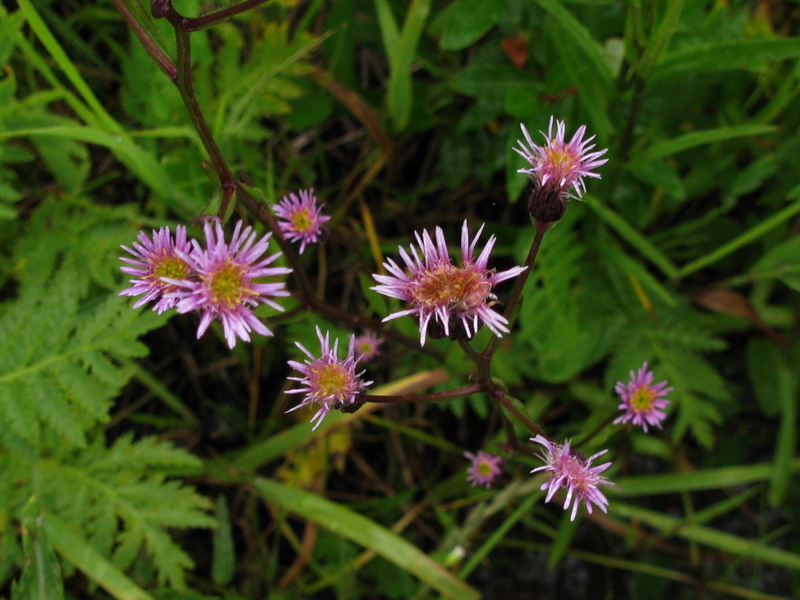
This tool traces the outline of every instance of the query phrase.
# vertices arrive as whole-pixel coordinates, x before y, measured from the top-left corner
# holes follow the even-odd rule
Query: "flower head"
[[[332,218],[321,213],[322,207],[318,205],[313,189],[299,191],[299,197],[293,193],[286,196],[273,208],[279,219],[278,224],[284,236],[292,242],[300,241],[300,249],[298,253],[302,254],[307,244],[316,243],[323,232],[323,225]]]
[[[262,303],[280,311],[284,309],[270,298],[290,296],[284,282],[272,283],[258,283],[254,279],[291,273],[291,269],[280,267],[266,267],[279,257],[279,253],[260,259],[269,247],[270,232],[256,242],[256,233],[249,226],[243,229],[241,220],[236,226],[230,242],[226,244],[221,224],[217,220],[213,226],[209,222],[203,227],[208,247],[202,248],[194,239],[192,254],[180,253],[181,258],[185,259],[197,276],[187,279],[170,278],[165,280],[177,287],[177,291],[169,293],[167,297],[176,300],[179,314],[199,309],[202,313],[196,337],[201,337],[215,317],[221,321],[226,341],[231,348],[235,347],[237,337],[245,341],[251,340],[248,333],[252,330],[263,335],[272,335],[271,331],[255,316],[252,309]]]
[[[381,354],[379,346],[383,343],[383,339],[373,332],[369,332],[356,337],[355,340],[355,352],[365,363]]]
[[[501,457],[487,453],[483,451],[478,451],[476,455],[465,451],[464,456],[471,461],[471,465],[467,470],[467,481],[471,483],[473,487],[477,485],[482,485],[489,489],[495,478],[500,474],[503,461]]]
[[[181,280],[187,278],[190,273],[190,265],[181,255],[190,253],[191,247],[186,238],[186,227],[177,225],[174,241],[168,227],[152,231],[152,239],[143,231],[139,231],[138,242],[133,243],[133,248],[120,246],[134,258],[122,256],[121,260],[132,266],[121,266],[122,271],[136,277],[129,282],[134,285],[118,293],[127,296],[142,296],[132,307],[137,308],[151,301],[158,300],[153,309],[160,314],[176,305],[177,299],[164,295],[175,290],[175,285],[164,281],[164,277]]]
[[[298,342],[294,342],[308,358],[304,363],[288,361],[290,366],[301,373],[304,377],[289,377],[289,379],[300,382],[303,387],[287,391],[287,393],[304,393],[305,397],[302,403],[286,412],[290,412],[311,404],[320,405],[311,421],[314,425],[312,430],[317,428],[323,419],[334,405],[347,406],[355,403],[363,389],[373,383],[360,379],[364,372],[356,373],[356,366],[360,358],[355,351],[355,336],[351,334],[346,358],[338,359],[338,339],[331,349],[329,331],[323,336],[318,326],[316,330],[321,349],[321,356],[317,358]]]
[[[653,386],[654,373],[648,370],[647,362],[645,362],[638,372],[631,371],[629,383],[617,382],[615,390],[621,399],[619,409],[625,411],[622,415],[613,421],[615,424],[631,422],[635,425],[640,425],[646,433],[649,426],[661,428],[666,415],[663,410],[670,402],[663,397],[674,389],[667,387],[668,381],[663,381]]]
[[[542,146],[535,144],[525,126],[520,124],[526,141],[518,140],[519,148],[513,149],[530,163],[530,168],[521,169],[517,172],[529,175],[535,184],[529,203],[529,210],[534,218],[544,222],[553,222],[560,219],[565,209],[567,200],[572,196],[580,198],[585,191],[584,177],[598,178],[602,177],[593,170],[606,163],[608,159],[600,158],[607,150],[592,151],[596,145],[591,143],[595,136],[584,139],[586,128],[585,124],[579,127],[569,142],[565,142],[565,123],[551,117],[547,134],[542,133],[546,143]],[[555,134],[552,130],[555,122]]]
[[[541,486],[540,490],[548,490],[545,501],[549,502],[560,488],[567,487],[566,499],[563,507],[566,511],[572,503],[571,521],[575,519],[580,502],[583,501],[588,513],[592,514],[592,503],[603,511],[607,512],[608,499],[598,490],[598,485],[614,485],[599,474],[612,465],[611,461],[597,466],[591,466],[592,461],[599,456],[606,454],[606,449],[587,458],[570,447],[570,441],[562,445],[551,442],[540,434],[530,440],[545,446],[546,451],[539,455],[546,464],[530,472],[549,471],[554,475]]]
[[[497,238],[491,236],[480,255],[475,259],[474,253],[483,225],[471,241],[466,221],[464,221],[461,239],[461,266],[456,266],[450,257],[442,229],[437,226],[435,230],[435,244],[427,231],[415,234],[418,248],[412,244],[407,251],[400,246],[399,251],[406,268],[402,268],[390,258],[383,264],[390,275],[372,275],[379,284],[372,288],[380,293],[409,303],[410,307],[385,317],[383,322],[407,315],[416,315],[419,320],[421,345],[424,345],[432,318],[434,324],[430,331],[431,337],[471,338],[483,322],[498,338],[509,331],[506,319],[490,308],[499,301],[492,292],[494,286],[523,272],[526,267],[520,266],[499,272],[488,269],[488,259]]]

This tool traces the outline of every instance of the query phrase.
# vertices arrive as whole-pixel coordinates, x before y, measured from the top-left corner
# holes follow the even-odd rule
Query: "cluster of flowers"
[[[542,484],[540,489],[547,491],[545,502],[549,502],[560,488],[567,488],[563,509],[567,511],[572,504],[571,520],[575,519],[580,502],[584,503],[588,513],[592,514],[592,503],[606,513],[608,502],[606,498],[599,490],[598,485],[614,485],[600,474],[612,465],[611,461],[597,466],[592,466],[592,461],[608,451],[603,450],[587,458],[572,446],[570,441],[558,444],[538,434],[532,441],[541,445],[546,449],[539,455],[545,464],[532,470],[531,473],[546,471],[552,473],[551,478]],[[629,423],[641,426],[646,433],[649,426],[661,428],[666,415],[663,410],[670,403],[664,396],[672,391],[666,381],[653,385],[654,375],[645,362],[638,372],[630,371],[630,381],[616,383],[615,390],[620,398],[619,410],[624,412],[614,420],[614,424]],[[479,450],[477,454],[465,453],[465,457],[470,460],[467,479],[473,486],[480,485],[489,488],[502,471],[502,458]]]
[[[270,336],[271,332],[252,312],[262,303],[282,312],[283,308],[272,299],[289,295],[284,282],[262,282],[257,279],[290,274],[291,268],[269,266],[280,256],[279,252],[263,258],[269,247],[270,233],[258,239],[253,229],[237,222],[230,242],[226,242],[219,221],[204,224],[205,247],[195,240],[187,240],[185,227],[178,226],[174,239],[167,227],[153,232],[152,238],[142,231],[132,248],[122,246],[132,257],[123,257],[123,271],[135,277],[121,295],[140,296],[133,308],[153,301],[159,314],[175,306],[179,314],[197,310],[202,314],[197,332],[198,339],[215,319],[220,319],[227,344],[234,348],[237,338],[247,342],[251,331]],[[483,226],[471,238],[466,220],[461,229],[459,265],[452,260],[443,230],[415,232],[416,245],[398,249],[403,265],[390,258],[383,265],[388,274],[374,274],[376,292],[403,301],[408,306],[383,318],[383,322],[410,315],[419,320],[420,344],[425,345],[426,337],[470,340],[484,324],[498,338],[509,332],[508,319],[491,308],[498,303],[493,287],[522,273],[528,268],[522,265],[498,272],[489,268],[489,258],[497,238],[491,236],[477,257],[476,250]],[[593,136],[584,140],[586,128],[581,126],[568,143],[565,139],[565,124],[551,118],[544,146],[536,145],[523,124],[524,139],[515,150],[531,165],[519,171],[531,177],[534,185],[528,207],[536,224],[559,221],[570,198],[580,198],[585,190],[584,177],[600,178],[594,169],[608,161],[602,157],[606,150],[594,151]],[[374,334],[350,337],[345,357],[340,359],[338,339],[331,346],[330,333],[316,329],[321,351],[318,357],[296,341],[307,360],[288,364],[302,376],[290,378],[300,385],[287,393],[305,395],[293,410],[312,405],[318,407],[311,421],[315,430],[332,408],[345,409],[357,403],[371,381],[365,381],[357,364],[378,355],[381,339]],[[540,435],[531,440],[545,446],[544,465],[532,471],[550,471],[553,477],[543,485],[548,503],[559,488],[567,488],[565,510],[572,504],[573,520],[581,500],[590,513],[593,504],[606,511],[607,500],[597,488],[611,483],[600,475],[611,463],[591,467],[591,462],[605,451],[586,459],[567,442],[560,446]],[[323,214],[312,189],[284,197],[274,208],[282,236],[300,245],[299,253],[323,238],[325,225],[332,217]],[[653,375],[645,364],[637,374],[631,373],[631,382],[616,384],[624,413],[614,422],[660,427],[668,401],[662,397],[670,391],[665,382],[652,386]],[[464,455],[472,462],[467,478],[473,485],[489,486],[501,472],[502,458],[481,451]]]

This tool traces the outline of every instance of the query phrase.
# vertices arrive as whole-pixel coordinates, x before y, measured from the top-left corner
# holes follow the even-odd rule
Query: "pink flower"
[[[163,227],[157,231],[152,230],[152,241],[143,230],[138,233],[138,242],[133,242],[133,248],[120,246],[135,258],[124,257],[120,259],[130,265],[121,267],[122,271],[136,277],[129,282],[134,285],[118,293],[125,296],[142,296],[132,307],[137,308],[151,301],[158,300],[153,309],[160,314],[176,305],[178,300],[164,295],[176,289],[175,285],[164,281],[164,277],[179,280],[186,279],[190,273],[190,265],[180,254],[188,254],[192,249],[186,238],[186,227],[177,225],[174,242],[168,227]]]
[[[488,269],[488,259],[497,238],[491,236],[480,255],[475,259],[474,253],[483,225],[471,242],[466,220],[464,221],[461,239],[461,267],[454,265],[450,257],[442,229],[436,226],[435,244],[426,230],[421,235],[415,231],[418,249],[412,244],[407,252],[400,246],[399,251],[406,268],[401,268],[390,258],[383,264],[390,275],[372,275],[379,284],[371,288],[382,294],[405,301],[410,307],[385,317],[383,322],[407,315],[414,315],[420,320],[420,345],[424,345],[429,326],[433,318],[432,337],[471,338],[483,322],[498,338],[509,331],[506,319],[490,308],[499,302],[492,292],[494,286],[523,272],[526,267],[520,266],[499,272]]]
[[[662,410],[670,403],[664,397],[674,389],[666,387],[669,383],[665,380],[653,386],[654,373],[647,369],[648,365],[646,361],[638,372],[631,371],[629,383],[617,382],[615,390],[621,399],[619,409],[625,411],[622,415],[613,421],[615,424],[631,422],[635,425],[640,425],[644,431],[648,432],[648,425],[661,428],[666,415]]]
[[[380,355],[381,352],[379,346],[383,343],[383,339],[373,332],[369,332],[355,338],[355,352],[365,363]]]
[[[608,499],[598,490],[598,485],[614,485],[599,474],[612,465],[611,461],[597,466],[591,466],[592,461],[599,456],[606,454],[606,449],[586,459],[583,454],[570,448],[570,441],[562,445],[551,442],[540,434],[530,440],[540,444],[546,448],[546,452],[539,455],[546,464],[531,471],[533,473],[540,471],[550,471],[554,475],[541,486],[540,490],[548,490],[545,502],[549,502],[560,488],[567,487],[566,499],[563,507],[566,511],[572,503],[571,521],[575,519],[580,502],[583,502],[589,514],[592,514],[592,503],[603,511],[607,512]]]
[[[318,326],[316,330],[321,348],[321,356],[317,358],[298,342],[294,343],[309,358],[303,363],[288,361],[290,366],[301,373],[304,377],[289,377],[289,379],[300,382],[303,387],[286,391],[291,394],[302,393],[306,395],[302,403],[286,412],[290,412],[311,404],[317,404],[319,408],[310,423],[314,424],[312,430],[316,429],[334,405],[341,407],[354,404],[363,390],[373,382],[360,379],[364,372],[356,373],[356,365],[360,359],[355,352],[355,335],[350,336],[347,357],[343,359],[338,359],[338,340],[330,348],[330,336],[328,332],[323,336]]]
[[[553,132],[554,118],[551,116],[547,134],[542,133],[547,141],[543,147],[535,144],[525,126],[520,125],[527,143],[518,140],[519,148],[513,149],[530,163],[530,167],[517,171],[530,176],[536,185],[529,200],[529,210],[535,219],[545,222],[555,222],[561,218],[566,208],[567,201],[572,195],[580,199],[585,191],[584,177],[598,178],[602,177],[593,170],[606,163],[608,159],[600,158],[608,149],[591,152],[596,145],[591,143],[595,136],[583,139],[586,129],[585,125],[580,126],[569,142],[565,142],[565,122],[555,120],[556,128],[555,136]]]
[[[257,241],[255,232],[249,226],[243,229],[241,221],[236,224],[230,243],[225,243],[223,227],[217,220],[213,226],[207,222],[204,227],[207,247],[203,248],[194,240],[191,254],[180,252],[181,256],[195,273],[196,277],[181,280],[170,278],[164,280],[178,287],[177,291],[169,293],[167,297],[176,300],[179,314],[199,309],[202,313],[196,336],[201,337],[215,317],[221,321],[226,341],[231,348],[235,347],[237,337],[245,341],[251,340],[248,333],[252,330],[262,335],[272,335],[271,331],[254,315],[253,308],[263,303],[279,311],[285,310],[270,298],[290,296],[284,282],[270,283],[258,283],[255,279],[291,273],[287,267],[266,267],[279,257],[280,253],[259,259],[267,251],[271,234],[267,234]]]
[[[467,469],[467,481],[471,483],[473,487],[477,485],[482,485],[489,489],[494,480],[501,472],[501,468],[503,460],[501,457],[487,453],[483,451],[478,451],[477,455],[467,452],[463,455],[472,462],[471,466]]]
[[[568,193],[572,188],[579,199],[585,191],[584,177],[600,178],[601,176],[592,170],[606,163],[608,159],[600,158],[608,149],[590,152],[596,145],[591,143],[595,136],[583,139],[586,129],[585,125],[580,126],[569,142],[565,142],[565,123],[551,116],[547,134],[542,133],[545,137],[546,145],[540,147],[534,143],[524,124],[520,125],[528,145],[518,139],[519,148],[513,149],[530,163],[531,167],[519,170],[518,172],[528,174],[540,187],[551,186],[556,187],[563,193]],[[555,137],[553,133],[554,122],[556,126]]]
[[[300,241],[300,249],[298,253],[302,254],[307,244],[316,243],[323,232],[323,225],[332,218],[321,213],[322,207],[317,205],[317,200],[312,189],[299,191],[300,199],[293,193],[286,196],[274,207],[274,211],[279,218],[278,224],[284,236],[292,242]]]

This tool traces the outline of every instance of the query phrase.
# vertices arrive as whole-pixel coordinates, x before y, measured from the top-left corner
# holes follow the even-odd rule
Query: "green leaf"
[[[441,32],[440,46],[447,50],[459,50],[472,44],[494,27],[506,11],[505,3],[499,0],[459,0],[447,6],[439,15],[433,25],[434,32]]]
[[[430,10],[431,0],[411,0],[402,30],[398,34],[398,29],[387,0],[375,0],[385,50],[389,59],[390,69],[387,97],[388,111],[397,129],[401,130],[405,128],[411,113],[413,99],[412,92],[411,65],[414,59],[426,19]]]
[[[232,526],[225,497],[221,495],[217,501],[216,512],[217,526],[214,532],[213,541],[212,578],[216,584],[225,586],[231,583],[234,573],[236,554],[233,539]]]
[[[653,74],[653,78],[684,77],[690,74],[723,71],[738,69],[750,70],[761,69],[766,62],[800,58],[800,39],[796,38],[780,39],[750,40],[741,39],[720,41],[699,44],[669,53]]]
[[[363,546],[411,573],[446,597],[461,600],[477,600],[480,596],[479,592],[458,579],[403,538],[361,515],[313,493],[287,486],[272,480],[257,477],[252,484],[265,501],[312,521],[340,536]]]
[[[531,74],[507,64],[484,64],[480,63],[470,65],[455,74],[450,80],[449,85],[454,90],[467,95],[479,97],[504,97],[507,92],[516,89],[530,90],[532,86],[539,85]]]

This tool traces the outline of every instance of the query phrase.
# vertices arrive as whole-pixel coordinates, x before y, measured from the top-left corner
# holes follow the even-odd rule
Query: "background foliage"
[[[271,203],[289,191],[314,186],[333,217],[327,244],[303,257],[318,293],[346,311],[381,318],[390,309],[367,277],[416,230],[442,225],[453,240],[464,218],[497,234],[496,267],[522,263],[532,238],[520,158],[511,151],[523,122],[533,131],[545,128],[550,115],[566,120],[570,132],[585,122],[611,159],[583,202],[571,202],[566,218],[548,233],[514,333],[504,340],[493,366],[517,404],[558,439],[585,437],[617,408],[612,386],[647,360],[675,389],[667,428],[649,435],[612,426],[593,438],[589,450],[611,448],[610,515],[568,522],[558,507],[543,504],[532,451],[512,453],[495,408],[480,396],[437,405],[367,406],[352,415],[333,414],[312,434],[305,414],[286,415],[286,359],[296,359],[295,339],[313,349],[315,323],[346,336],[344,325],[293,311],[269,321],[277,336],[227,350],[218,329],[196,342],[192,317],[133,310],[117,293],[124,285],[117,256],[139,230],[186,222],[216,209],[221,198],[177,91],[152,62],[113,4],[19,0],[0,14],[0,576],[0,595],[7,598],[428,598],[605,597],[689,598],[710,597],[777,598],[800,597],[797,456],[799,231],[800,8],[796,2],[677,0],[276,1],[192,36],[192,80],[215,137],[236,174]],[[449,389],[468,382],[470,362],[447,340],[428,343],[444,360],[388,343],[367,372],[384,393]],[[485,447],[506,457],[504,476],[491,492],[469,488],[463,452]],[[124,5],[173,56],[170,28],[136,0]],[[194,16],[212,7],[181,0],[177,9]],[[412,319],[393,322],[404,334],[416,336]]]

